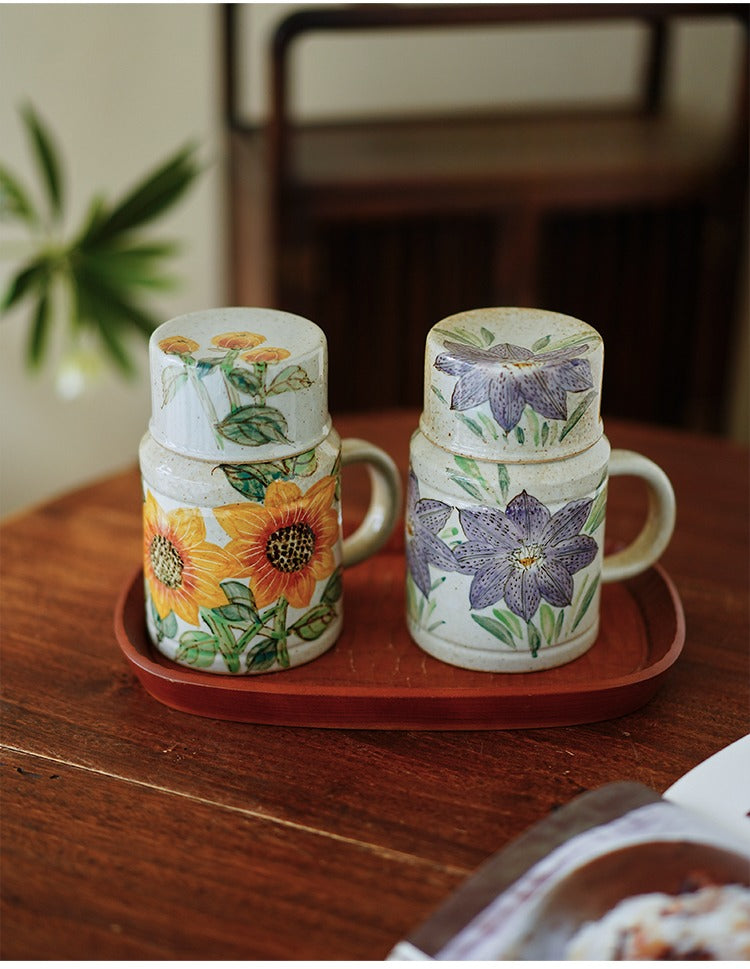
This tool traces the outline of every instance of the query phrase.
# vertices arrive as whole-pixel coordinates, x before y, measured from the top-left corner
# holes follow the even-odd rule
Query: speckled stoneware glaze
[[[227,308],[182,315],[161,325],[150,338],[152,417],[140,447],[144,505],[143,555],[147,626],[154,645],[170,660],[198,670],[229,674],[254,674],[284,670],[312,660],[332,646],[343,627],[341,569],[377,552],[392,532],[400,510],[400,478],[391,458],[366,441],[339,439],[327,410],[327,348],[324,334],[313,322],[287,313],[261,308]],[[341,465],[357,461],[366,462],[372,483],[371,505],[357,532],[341,540]]]
[[[429,333],[426,340],[424,407],[418,430],[413,434],[406,514],[407,581],[407,621],[412,638],[428,653],[452,665],[493,672],[529,672],[559,666],[580,656],[595,642],[598,632],[601,582],[627,579],[652,565],[667,546],[674,528],[675,500],[669,480],[659,467],[640,454],[610,449],[600,418],[603,340],[590,325],[561,314],[526,308],[488,308],[461,313],[439,322]],[[650,495],[647,520],[633,544],[613,555],[603,556],[608,477],[619,473],[644,478]]]

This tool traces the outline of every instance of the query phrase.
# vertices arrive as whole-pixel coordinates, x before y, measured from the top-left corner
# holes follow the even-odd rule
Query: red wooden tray
[[[567,665],[546,671],[520,674],[474,672],[453,667],[428,656],[409,638],[404,619],[404,553],[385,551],[344,573],[344,631],[334,647],[313,662],[287,671],[251,676],[236,676],[195,671],[171,662],[152,647],[146,630],[142,572],[139,568],[124,588],[116,605],[115,630],[118,644],[142,685],[157,700],[180,711],[220,719],[279,725],[350,728],[437,729],[489,729],[566,725],[614,718],[639,708],[652,697],[682,650],[685,634],[683,609],[673,583],[659,566],[627,582],[603,586],[601,632],[590,652]]]

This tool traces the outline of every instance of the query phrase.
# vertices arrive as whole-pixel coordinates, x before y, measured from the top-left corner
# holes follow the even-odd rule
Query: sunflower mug
[[[143,488],[143,555],[146,620],[152,642],[169,660],[198,670],[230,674],[255,674],[288,669],[314,659],[333,646],[342,628],[342,569],[375,553],[389,539],[400,510],[400,477],[390,456],[370,443],[353,439],[341,441],[327,411],[327,348],[324,333],[307,319],[270,309],[228,308],[182,315],[157,327],[150,340],[152,417],[139,449]],[[365,461],[372,485],[370,506],[358,530],[343,540],[341,526],[341,465]]]
[[[410,467],[406,505],[407,621],[411,636],[422,649],[444,662],[471,669],[495,672],[530,672],[562,665],[587,652],[598,635],[601,582],[629,579],[652,565],[666,548],[675,524],[675,497],[668,477],[654,462],[631,451],[611,450],[599,417],[604,345],[599,334],[587,324],[562,314],[533,309],[493,308],[459,313],[433,326],[426,339],[424,408],[410,447]],[[612,475],[636,475],[645,481],[650,499],[647,519],[638,537],[626,548],[605,557],[603,550],[608,478]]]

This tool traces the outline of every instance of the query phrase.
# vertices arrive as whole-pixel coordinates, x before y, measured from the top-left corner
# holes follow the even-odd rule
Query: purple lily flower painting
[[[458,568],[456,561],[450,548],[437,536],[444,526],[454,507],[435,499],[420,499],[419,488],[415,474],[410,470],[407,490],[406,513],[406,555],[409,569],[415,583],[425,597],[429,596],[431,585],[429,566],[433,565],[446,571],[457,572]]]
[[[589,499],[571,501],[552,515],[544,504],[524,490],[509,502],[504,512],[496,508],[474,506],[459,510],[460,522],[467,539],[453,551],[462,572],[473,575],[469,596],[472,608],[483,609],[503,599],[513,613],[529,623],[544,599],[553,606],[562,607],[571,604],[574,587],[573,575],[590,564],[597,555],[598,547],[595,539],[580,533],[589,515],[593,501]]]
[[[493,417],[506,433],[517,426],[527,404],[544,419],[567,420],[567,393],[588,390],[594,386],[589,362],[579,356],[589,348],[584,342],[544,353],[513,344],[502,343],[483,349],[472,345],[445,340],[446,351],[435,359],[435,368],[458,378],[451,399],[451,410],[465,411],[488,401]]]

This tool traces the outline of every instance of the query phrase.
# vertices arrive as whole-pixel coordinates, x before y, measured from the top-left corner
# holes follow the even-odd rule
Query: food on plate
[[[585,923],[568,943],[565,958],[573,960],[641,960],[710,959],[717,960],[750,959],[750,887],[735,885],[711,885],[677,895],[670,895],[660,892],[639,895],[624,899],[597,921]]]

